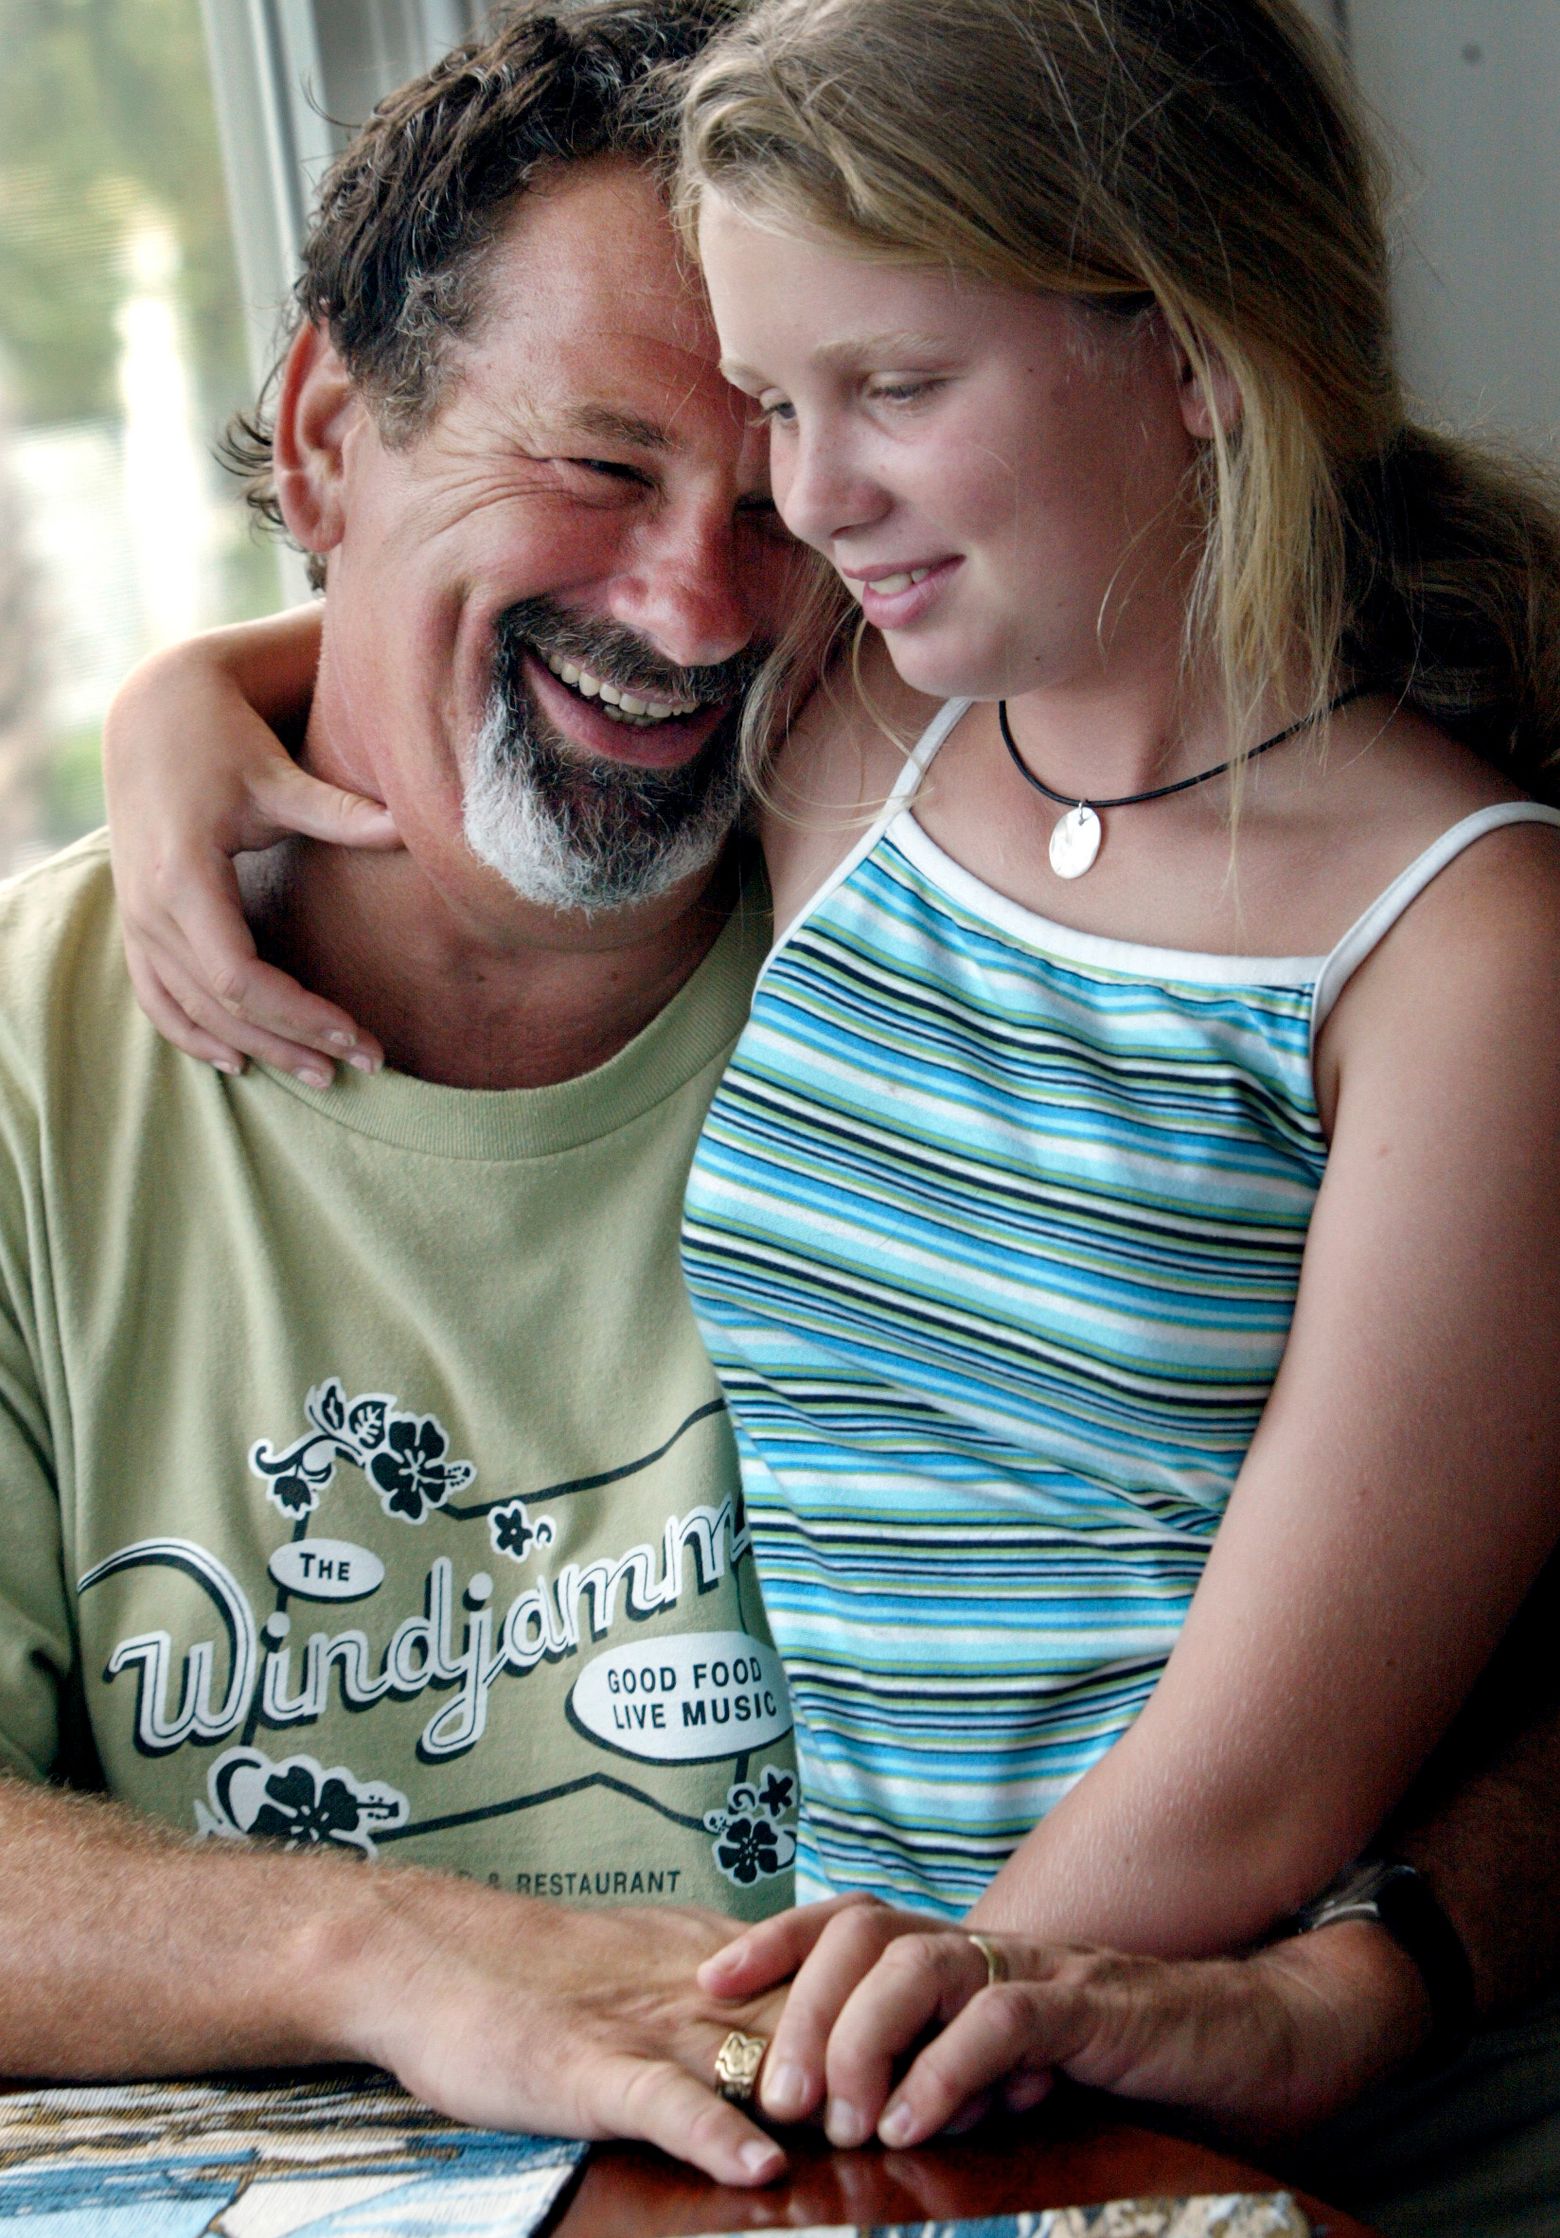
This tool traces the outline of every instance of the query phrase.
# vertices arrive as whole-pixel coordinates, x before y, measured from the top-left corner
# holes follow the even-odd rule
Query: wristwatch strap
[[[1296,1915],[1293,1931],[1304,1934],[1349,1919],[1375,1921],[1416,1964],[1424,1983],[1432,2011],[1432,2035],[1419,2063],[1426,2067],[1444,2066],[1466,2049],[1474,2027],[1475,1995],[1472,1968],[1464,1945],[1426,1878],[1412,1866],[1396,1860],[1370,1860],[1351,1867],[1327,1891]]]

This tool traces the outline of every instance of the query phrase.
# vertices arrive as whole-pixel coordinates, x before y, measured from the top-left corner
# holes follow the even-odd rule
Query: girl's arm
[[[115,879],[132,981],[142,1006],[162,1033],[186,1052],[233,1072],[251,1055],[324,1085],[336,1059],[373,1069],[383,1060],[378,1043],[335,1005],[315,997],[259,959],[243,918],[232,857],[298,832],[338,845],[388,847],[398,840],[383,805],[340,791],[299,769],[275,732],[302,733],[319,654],[320,610],[310,605],[267,620],[224,628],[152,656],[132,673],[110,708],[104,735],[104,768]]]
[[[1346,990],[1324,1040],[1324,1073],[1336,1107],[1331,1162],[1316,1206],[1289,1348],[1178,1645],[1137,1724],[1015,1853],[968,1917],[977,1931],[1175,1956],[1238,1948],[1263,1934],[1361,1848],[1397,1802],[1501,1637],[1560,1531],[1560,1379],[1553,1366],[1560,1283],[1560,857],[1552,832],[1528,826],[1488,837],[1433,883]],[[931,1925],[853,1905],[828,1924],[791,1997],[770,2059],[822,2090],[822,2043],[842,2010],[827,2059],[829,2096],[859,2118],[831,2125],[842,2143],[876,2125],[894,2059],[929,2021],[947,2022],[985,1986],[984,1964],[959,1932],[903,1933]],[[751,1935],[704,1981],[751,1987],[755,1948],[796,1963],[806,1916]]]

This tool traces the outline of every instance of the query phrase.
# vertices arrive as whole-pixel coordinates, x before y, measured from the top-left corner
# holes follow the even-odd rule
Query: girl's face
[[[1177,657],[1198,522],[1187,484],[1205,408],[1160,320],[1120,327],[1054,297],[1010,290],[935,269],[885,267],[820,239],[767,232],[712,195],[701,212],[700,247],[728,378],[754,399],[770,425],[774,497],[790,529],[829,558],[881,631],[905,680],[931,695],[991,698],[1146,677]]]

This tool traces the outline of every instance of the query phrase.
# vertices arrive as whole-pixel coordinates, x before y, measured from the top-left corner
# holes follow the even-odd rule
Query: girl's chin
[[[963,649],[918,640],[914,632],[884,632],[884,641],[896,671],[907,685],[928,697],[938,699],[996,700],[1006,695],[1007,687],[997,674],[997,664],[968,647]]]

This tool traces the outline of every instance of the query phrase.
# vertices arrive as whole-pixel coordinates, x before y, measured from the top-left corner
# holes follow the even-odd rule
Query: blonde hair
[[[1217,659],[1237,741],[1273,679],[1297,680],[1306,707],[1320,711],[1344,677],[1360,677],[1416,705],[1535,792],[1553,793],[1560,710],[1560,511],[1537,470],[1408,423],[1393,364],[1379,166],[1337,59],[1291,0],[759,0],[694,63],[684,91],[678,218],[691,231],[701,192],[712,189],[761,222],[835,238],[876,261],[951,268],[1000,285],[1057,292],[1124,318],[1156,306],[1213,399],[1222,373],[1241,404],[1206,445],[1198,476],[1205,535],[1188,622],[1188,650]]]

